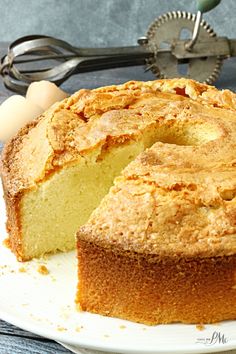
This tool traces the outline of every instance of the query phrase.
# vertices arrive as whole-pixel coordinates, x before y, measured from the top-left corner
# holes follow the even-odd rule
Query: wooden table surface
[[[71,353],[69,351],[50,339],[43,338],[31,333],[22,330],[5,322],[0,320],[0,354],[37,354]],[[136,80],[151,80],[155,77],[150,73],[144,73],[143,67],[133,67],[131,68],[115,69],[91,73],[80,74],[69,79],[62,87],[65,90],[71,93],[81,88],[92,88],[106,85],[123,83],[123,82],[135,79]],[[230,59],[225,62],[220,79],[216,82],[216,86],[220,88],[227,88],[236,91],[236,59]],[[0,77],[0,103],[4,101],[9,96],[13,94],[5,88]],[[0,57],[2,57],[6,52],[8,44],[0,41]]]

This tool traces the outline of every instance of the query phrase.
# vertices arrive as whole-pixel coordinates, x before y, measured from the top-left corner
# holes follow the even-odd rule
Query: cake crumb
[[[20,273],[25,273],[26,272],[26,268],[24,267],[20,267],[19,270]]]
[[[118,328],[123,329],[127,328],[126,327],[125,325],[122,325]]]
[[[110,336],[106,334],[105,333],[104,337],[109,338]]]
[[[48,275],[49,273],[49,272],[48,268],[44,265],[40,265],[38,268],[38,273],[42,274],[43,275]]]
[[[82,312],[82,308],[80,304],[78,303],[76,303],[76,309],[78,312]]]
[[[57,331],[61,332],[66,331],[67,331],[67,328],[61,326],[57,326]]]
[[[0,269],[5,269],[9,266],[5,265],[1,265],[3,266],[0,266]]]
[[[11,239],[7,238],[5,239],[4,239],[2,243],[3,245],[4,246],[9,249],[10,249],[10,240]]]
[[[76,332],[80,332],[81,330],[82,328],[83,330],[83,326],[77,326],[75,330]]]
[[[206,327],[202,324],[197,324],[196,327],[199,331],[203,331],[205,328]]]

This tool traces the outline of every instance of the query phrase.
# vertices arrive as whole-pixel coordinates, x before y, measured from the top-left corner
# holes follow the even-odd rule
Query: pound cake
[[[209,87],[185,80],[172,80],[145,84],[137,83],[140,91],[138,98],[133,105],[119,111],[124,131],[130,134],[129,116],[132,111],[132,124],[152,122],[153,137],[148,145],[154,144],[138,155],[115,180],[114,185],[91,216],[86,224],[80,228],[77,235],[78,269],[78,282],[77,303],[82,310],[151,325],[163,323],[181,322],[186,323],[207,323],[236,319],[236,129],[235,94],[228,91],[221,92]],[[115,117],[118,111],[114,110],[109,113]],[[147,84],[153,92],[146,93]],[[158,92],[167,90],[172,93],[168,94]],[[126,86],[128,96],[130,88]],[[139,121],[135,118],[139,114]]]
[[[207,165],[205,169],[207,178],[218,175],[214,170],[218,168],[229,174],[226,180],[222,176],[222,196],[233,193],[231,184],[234,180],[235,104],[235,95],[229,91],[220,92],[213,87],[183,79],[146,82],[131,82],[118,86],[113,86],[90,90],[81,90],[70,97],[53,106],[37,119],[26,126],[5,146],[1,161],[1,172],[8,215],[7,226],[9,235],[8,244],[19,260],[24,261],[50,253],[69,250],[75,247],[75,234],[79,227],[85,223],[93,211],[108,192],[115,177],[120,175],[121,171],[142,152],[156,143],[154,161],[161,159],[163,149],[166,149],[165,160],[153,170],[155,175],[161,170],[165,177],[174,179],[176,175],[176,167],[182,160],[180,171],[187,173],[182,178],[186,183],[190,172],[195,179],[189,183],[194,187],[196,183],[195,177],[202,176],[203,162]],[[232,202],[226,201],[217,209],[223,213],[226,207],[230,220],[234,218]],[[224,217],[222,223],[225,232],[232,232],[233,228]],[[186,226],[195,230],[190,237],[195,237],[198,227],[192,222]],[[146,152],[149,157],[143,159],[149,168],[150,152]],[[208,182],[208,192],[215,187]],[[220,219],[213,222],[216,227],[220,223]],[[230,183],[225,191],[223,183]],[[202,156],[201,161],[195,160],[196,156]],[[187,231],[181,230],[185,235],[188,240]],[[176,190],[179,199],[182,194]],[[164,230],[164,223],[161,227],[163,234]],[[225,240],[222,234],[219,240]],[[226,239],[233,243],[228,235]],[[177,158],[177,151],[182,157]],[[195,193],[200,192],[197,186]],[[193,212],[189,206],[189,213]]]

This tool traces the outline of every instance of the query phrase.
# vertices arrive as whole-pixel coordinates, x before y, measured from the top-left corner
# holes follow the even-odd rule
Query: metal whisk
[[[4,82],[7,87],[12,90],[24,94],[29,84],[34,81],[45,80],[49,80],[59,85],[67,79],[73,74],[98,70],[111,68],[137,65],[141,65],[145,64],[147,58],[152,57],[153,53],[146,48],[141,46],[120,47],[110,48],[77,48],[62,40],[47,36],[35,35],[20,38],[14,42],[9,46],[8,53],[1,60],[0,69],[0,73],[3,77]],[[38,64],[40,61],[40,67]]]
[[[146,64],[146,70],[150,70],[159,78],[187,77],[211,84],[216,80],[219,75],[223,61],[228,58],[236,55],[236,39],[229,39],[225,37],[218,37],[211,27],[202,17],[203,13],[209,11],[219,4],[221,0],[197,0],[197,14],[181,11],[175,11],[169,12],[157,18],[149,27],[146,36],[139,38],[137,46],[106,48],[77,48],[62,40],[46,36],[35,35],[21,38],[10,45],[8,52],[1,60],[0,67],[0,73],[3,77],[5,85],[12,90],[24,94],[28,86],[32,81],[49,80],[59,85],[73,74],[111,68]],[[187,30],[192,35],[187,38],[182,38],[182,32]]]

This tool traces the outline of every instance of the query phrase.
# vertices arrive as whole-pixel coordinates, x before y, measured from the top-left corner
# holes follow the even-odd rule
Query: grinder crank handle
[[[197,40],[199,34],[201,21],[202,21],[202,14],[211,10],[218,5],[221,1],[222,0],[197,0],[197,10],[196,18],[193,31],[192,39],[185,44],[185,49],[188,51],[192,51],[193,48]]]
[[[219,4],[220,4],[221,0],[197,0],[197,11],[200,11],[201,13],[205,13],[212,10],[214,8]]]

